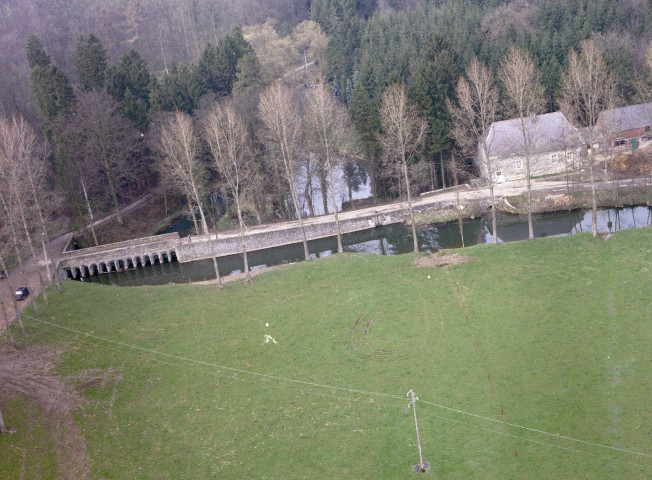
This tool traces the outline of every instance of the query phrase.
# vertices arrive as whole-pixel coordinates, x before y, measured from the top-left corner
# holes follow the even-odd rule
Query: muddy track
[[[47,439],[55,445],[60,479],[90,479],[90,461],[86,451],[85,440],[72,414],[73,410],[84,401],[83,396],[72,386],[66,383],[52,373],[56,360],[61,354],[45,346],[29,346],[17,350],[5,343],[0,343],[0,394],[6,399],[14,395],[19,394],[32,401],[40,408]],[[11,425],[15,428],[20,428],[20,425]]]

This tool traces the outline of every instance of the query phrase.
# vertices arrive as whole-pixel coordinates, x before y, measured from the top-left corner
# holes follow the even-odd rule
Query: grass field
[[[70,282],[36,320],[25,319],[28,335],[19,337],[23,343],[65,346],[56,373],[75,382],[87,400],[73,412],[84,436],[94,478],[347,479],[418,478],[411,469],[418,461],[414,419],[405,392],[415,389],[425,459],[431,464],[429,479],[652,479],[652,229],[620,232],[607,241],[584,234],[457,250],[471,258],[467,263],[439,268],[415,268],[415,254],[392,257],[348,254],[284,267],[256,277],[252,285],[233,284],[220,293],[213,286],[183,285],[125,288]],[[17,434],[0,436],[0,477],[18,478],[27,457],[41,478],[57,478],[51,443],[27,397],[0,398],[3,414]],[[279,343],[264,342],[267,334]]]

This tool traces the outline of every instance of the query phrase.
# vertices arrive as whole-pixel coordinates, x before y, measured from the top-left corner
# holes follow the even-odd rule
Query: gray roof
[[[648,103],[628,106],[604,111],[600,113],[598,123],[609,131],[614,132],[621,132],[629,130],[636,129],[652,125],[652,103]]]
[[[581,139],[578,130],[570,124],[561,112],[555,112],[541,115],[531,118],[525,118],[526,128],[531,139],[530,143],[533,147],[531,153],[534,155],[576,148],[581,145]],[[487,144],[490,157],[506,158],[524,155],[523,138],[521,127],[521,118],[492,123],[487,136]]]

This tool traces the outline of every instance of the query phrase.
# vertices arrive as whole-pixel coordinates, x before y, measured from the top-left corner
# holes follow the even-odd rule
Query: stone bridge
[[[170,233],[120,242],[116,243],[63,252],[58,264],[58,268],[63,278],[77,279],[98,274],[123,271],[154,264],[170,262],[178,258],[179,235],[175,233]]]

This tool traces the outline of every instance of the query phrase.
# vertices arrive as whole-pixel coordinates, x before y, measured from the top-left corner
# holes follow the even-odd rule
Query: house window
[[[574,153],[573,151],[570,151],[566,152],[566,158],[568,161],[572,161],[574,158]]]
[[[614,146],[620,146],[625,145],[625,140],[623,139],[619,139],[614,142]]]
[[[646,126],[645,128],[645,132],[648,133],[650,133],[651,129],[651,126]]]
[[[558,158],[558,155],[556,154],[551,154],[551,161],[553,162],[557,162]]]
[[[516,162],[516,167],[517,169],[521,169],[523,165],[522,166],[522,161],[521,159],[517,159]]]
[[[497,178],[498,177],[502,176],[502,172],[501,171],[497,171],[496,174]]]

